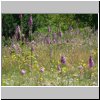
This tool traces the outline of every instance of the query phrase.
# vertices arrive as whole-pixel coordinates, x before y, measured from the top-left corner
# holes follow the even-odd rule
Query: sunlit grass
[[[45,44],[37,43],[36,47],[35,45],[35,49],[32,53],[30,48],[26,44],[22,45],[23,44],[19,43],[22,51],[21,53],[17,53],[14,51],[10,52],[9,46],[3,46],[2,49],[2,86],[97,86],[98,84],[98,54],[97,41],[97,37],[94,35],[93,35],[90,40],[88,37],[84,39],[83,40],[82,35],[77,35],[70,39],[74,41],[65,42],[64,44],[63,42],[55,44]],[[93,68],[89,69],[88,64],[89,57],[91,54],[95,63],[95,67],[94,65]],[[66,64],[64,65],[62,65],[60,61],[61,55],[64,55],[66,58]],[[57,68],[60,63],[62,72],[59,72]],[[23,75],[22,76],[21,71],[22,69],[26,70],[26,73]],[[40,70],[42,66],[44,69],[44,71],[42,73]],[[83,68],[81,71],[78,66],[82,66]]]

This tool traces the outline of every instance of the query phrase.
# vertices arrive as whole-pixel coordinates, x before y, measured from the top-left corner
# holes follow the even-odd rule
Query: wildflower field
[[[23,21],[23,19],[25,15],[23,14],[19,14],[15,16],[19,16],[19,23],[13,25],[10,27],[14,27],[14,31],[12,32],[8,35],[6,35],[8,34],[3,32],[2,37],[2,86],[97,86],[98,84],[98,30],[94,30],[94,29],[87,25],[83,27],[78,26],[78,24],[76,25],[76,21],[69,21],[68,25],[66,27],[62,27],[68,23],[61,19],[67,18],[66,17],[66,16],[62,17],[60,16],[52,17],[52,21],[56,21],[56,23],[60,21],[60,23],[58,23],[56,27],[53,26],[52,22],[51,24],[47,24],[42,27],[40,27],[34,31],[35,23],[34,17],[36,17],[32,14],[26,16],[28,17]],[[9,27],[5,28],[5,24],[8,17],[5,17],[8,15],[3,15],[3,21],[2,19],[3,29],[4,30],[5,29],[9,34]],[[40,18],[39,22],[39,26],[43,17],[45,22],[47,17],[41,15],[36,18]],[[11,22],[13,17],[9,16],[9,23]],[[26,31],[25,23],[26,21],[28,29]],[[68,16],[68,20],[72,18],[71,16]],[[75,23],[76,26],[74,26]]]

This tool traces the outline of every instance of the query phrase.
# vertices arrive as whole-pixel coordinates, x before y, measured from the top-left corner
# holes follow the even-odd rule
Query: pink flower
[[[57,40],[53,39],[53,43],[56,43],[56,41]]]
[[[21,72],[21,73],[23,76],[26,72],[26,70],[22,69]]]
[[[42,67],[40,68],[40,72],[42,72],[43,73],[45,69],[46,68]]]

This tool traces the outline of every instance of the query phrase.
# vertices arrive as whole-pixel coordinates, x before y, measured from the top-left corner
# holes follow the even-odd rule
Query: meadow
[[[31,34],[31,41],[19,40],[18,41],[14,39],[8,38],[8,43],[10,40],[10,45],[5,45],[3,44],[5,40],[5,37],[2,37],[2,86],[97,86],[98,84],[98,31],[93,31],[90,27],[86,27],[84,28],[77,28],[68,30],[64,32],[61,32],[57,33],[49,31],[47,27],[47,33],[46,31],[45,34],[34,32],[34,34]]]

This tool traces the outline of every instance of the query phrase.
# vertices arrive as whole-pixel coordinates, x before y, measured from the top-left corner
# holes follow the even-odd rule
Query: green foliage
[[[17,19],[17,14],[16,16],[12,14],[2,14],[2,35],[6,37],[4,38],[7,38],[12,35],[14,34],[14,30],[16,26],[19,22],[18,17]]]
[[[4,36],[2,38],[2,46],[12,45],[11,44],[11,38],[10,37],[6,40]]]
[[[32,14],[33,20],[32,32],[38,31],[43,33],[47,33],[48,31],[48,26],[52,27],[51,28],[51,31],[54,32],[63,31],[64,33],[67,29],[68,31],[69,26],[72,26],[74,28],[78,27],[79,28],[88,26],[93,27],[95,27],[96,30],[98,27],[98,15],[96,14]],[[4,38],[12,37],[13,34],[14,36],[16,26],[19,25],[23,27],[23,34],[25,34],[27,30],[29,30],[28,22],[30,14],[23,14],[22,19],[21,21],[19,17],[20,14],[2,14],[2,35],[6,37]]]
[[[75,20],[77,20],[77,21],[79,25],[79,26],[83,27],[88,26],[95,27],[95,29],[98,29],[98,15],[96,14],[76,14],[75,16]]]

